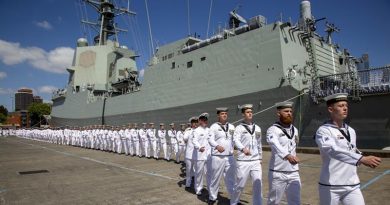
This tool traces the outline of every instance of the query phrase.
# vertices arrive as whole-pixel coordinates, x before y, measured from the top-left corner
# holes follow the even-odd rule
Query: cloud
[[[44,86],[42,86],[38,88],[38,92],[42,94],[51,94],[54,92],[52,91],[58,90],[58,88],[54,86],[48,85]]]
[[[0,79],[3,79],[7,77],[7,73],[4,72],[0,72]]]
[[[38,47],[21,47],[19,43],[15,42],[11,42],[5,41],[0,39],[0,59],[4,64],[9,65],[13,65],[23,63],[27,63],[31,65],[36,68],[46,71],[56,73],[66,73],[66,68],[71,65],[74,53],[74,49],[69,47],[58,47],[52,50],[48,51]]]
[[[46,30],[51,30],[53,27],[52,26],[48,21],[44,20],[45,21],[37,22],[33,22],[36,26],[42,28]]]

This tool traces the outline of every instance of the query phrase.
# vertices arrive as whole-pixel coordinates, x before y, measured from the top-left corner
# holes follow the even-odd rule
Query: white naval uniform
[[[170,160],[173,152],[174,154],[175,152],[175,156],[178,150],[178,146],[176,136],[176,130],[172,129],[169,130],[168,131],[168,137],[170,141],[170,150],[168,154],[168,160]]]
[[[143,152],[145,157],[149,157],[149,152],[148,150],[149,146],[148,142],[146,129],[142,128],[143,129],[139,129],[138,132],[141,144],[140,142],[140,144],[143,149]]]
[[[267,130],[266,137],[267,141],[271,148],[271,158],[269,164],[269,171],[268,175],[269,181],[269,186],[268,205],[280,204],[283,197],[284,193],[286,193],[288,205],[300,205],[301,203],[300,199],[301,183],[299,173],[299,169],[298,164],[294,165],[284,158],[288,155],[296,156],[296,149],[298,141],[298,131],[292,124],[288,128],[282,127],[280,124],[276,123]]]
[[[132,145],[132,138],[131,134],[130,129],[125,129],[124,134],[125,140],[124,147],[126,156],[127,155],[133,155],[133,150],[131,149]]]
[[[151,151],[154,153],[152,153],[154,158],[156,159],[158,158],[157,156],[157,152],[156,135],[156,129],[152,128],[154,129],[149,128],[147,131],[148,138],[150,143]]]
[[[210,174],[208,173],[206,171],[206,166],[207,160],[209,157],[210,150],[210,146],[208,142],[208,139],[210,135],[210,132],[208,127],[204,128],[200,126],[194,130],[192,142],[193,142],[195,155],[194,154],[195,174],[195,191],[197,195],[201,194],[201,192],[203,188],[203,178],[206,172],[206,175]],[[200,152],[200,148],[204,147],[204,152]],[[207,175],[205,179],[208,179]],[[209,184],[208,180],[206,184]]]
[[[162,149],[163,151],[164,160],[165,158],[167,161],[168,157],[167,148],[166,135],[166,131],[165,129],[163,130],[158,130],[158,136],[161,147],[160,151]],[[160,155],[160,152],[157,154]]]
[[[357,149],[356,144],[356,134],[354,129],[345,124],[341,130],[331,122],[327,122],[318,129],[316,133],[315,139],[318,146],[319,147],[322,160],[322,166],[319,183],[319,189],[320,205],[336,205],[340,202],[345,205],[364,205],[365,203],[360,188],[360,181],[357,172],[357,165],[362,156]]]
[[[237,126],[234,132],[233,139],[234,143],[238,150],[237,152],[236,173],[236,179],[234,193],[230,200],[231,204],[237,204],[244,189],[248,176],[251,176],[252,182],[252,204],[257,205],[262,205],[262,171],[261,166],[262,154],[261,135],[261,131],[260,127],[254,124],[249,125],[245,123],[241,123],[241,124]],[[245,148],[249,149],[250,153],[247,157],[243,152],[244,147]]]
[[[184,133],[183,139],[186,141],[185,159],[186,169],[186,187],[190,187],[192,182],[192,177],[194,176],[195,172],[194,162],[193,160],[195,156],[194,147],[192,140],[193,138],[193,133],[194,129],[190,128],[187,128]]]
[[[235,164],[235,160],[233,156],[233,135],[235,127],[231,124],[227,123],[223,125],[219,122],[215,122],[210,128],[210,137],[208,141],[211,146],[211,155],[210,172],[209,199],[215,201],[217,198],[220,182],[223,174],[225,181],[225,185],[231,198],[232,194],[233,195],[235,171],[236,167]],[[216,148],[218,145],[223,147],[225,150],[221,154]]]
[[[184,140],[184,131],[180,130],[176,132],[176,137],[178,144],[178,149],[176,153],[176,162],[178,163],[180,162],[181,154],[182,156],[185,151],[185,148],[186,144]]]
[[[131,133],[133,145],[133,150],[134,154],[140,157],[141,157],[140,146],[139,138],[138,133],[138,129],[134,129],[136,128],[132,129],[131,128]]]

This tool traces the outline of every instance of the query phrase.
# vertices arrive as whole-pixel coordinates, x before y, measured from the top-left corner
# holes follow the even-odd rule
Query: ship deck
[[[192,192],[184,190],[184,185],[185,165],[166,161],[134,157],[69,146],[58,145],[42,142],[23,139],[15,137],[0,137],[0,204],[133,204],[206,204],[208,194],[203,192],[203,196],[198,197]],[[372,169],[365,167],[359,167],[359,174],[362,185],[362,189],[366,204],[383,204],[390,199],[390,158],[384,158],[381,166],[376,169]],[[301,161],[300,172],[302,183],[302,204],[318,204],[317,182],[319,175],[321,162],[318,154],[299,153]],[[270,151],[264,151],[263,172],[263,196],[265,202],[268,191],[267,167],[270,156]],[[249,180],[240,201],[244,204],[251,204],[251,186]],[[218,204],[228,204],[229,202],[226,190],[222,185]]]

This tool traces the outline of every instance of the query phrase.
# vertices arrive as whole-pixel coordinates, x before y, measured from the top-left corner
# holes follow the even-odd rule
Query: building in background
[[[43,99],[39,96],[33,96],[33,103],[43,103]]]
[[[28,105],[29,106],[32,104],[33,100],[33,94],[32,90],[27,88],[22,88],[24,89],[19,89],[15,94],[15,111],[26,110],[28,109]]]

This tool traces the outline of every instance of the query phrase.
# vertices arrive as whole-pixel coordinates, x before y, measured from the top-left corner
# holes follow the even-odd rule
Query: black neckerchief
[[[291,136],[289,135],[286,129],[282,126],[280,122],[277,122],[273,125],[275,126],[282,130],[283,133],[290,139],[292,139],[294,135],[295,130],[293,126],[291,126],[292,132]]]
[[[252,130],[253,131],[250,130],[248,126],[249,126],[249,125],[243,122],[240,124],[243,125],[246,130],[247,130],[252,136],[255,131],[255,125],[253,122],[252,127],[253,125]]]
[[[347,133],[345,133],[342,129],[338,128],[338,129],[340,132],[347,140],[349,143],[351,141],[350,136],[349,130],[346,124],[344,124],[345,129],[346,127]]]
[[[228,138],[228,134],[227,134],[229,130],[229,123],[226,122],[226,130],[225,128],[221,123],[217,123],[222,129],[225,133],[226,137],[227,138]]]

